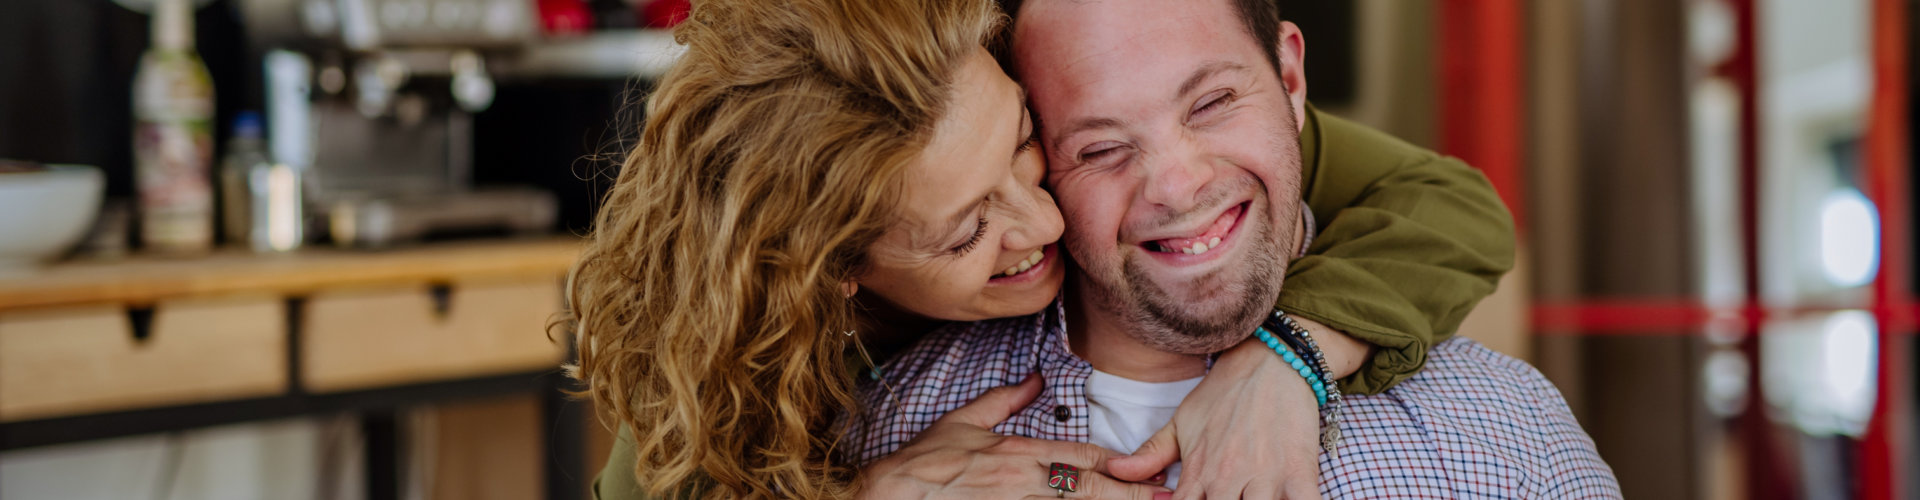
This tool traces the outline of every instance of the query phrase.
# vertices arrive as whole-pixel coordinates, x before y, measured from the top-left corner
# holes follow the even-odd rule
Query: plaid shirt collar
[[[1032,315],[971,322],[953,322],[930,333],[914,346],[879,366],[879,379],[863,377],[860,388],[867,411],[851,426],[852,462],[860,465],[895,451],[940,416],[994,387],[1018,384],[1030,373],[1039,373],[1043,381],[1042,391],[1029,405],[992,429],[1001,434],[1062,441],[1090,441],[1090,421],[1086,382],[1096,369],[1086,360],[1073,353],[1064,310],[1064,297],[1057,297],[1050,306]],[[1210,370],[1213,358],[1207,357],[1207,366]]]
[[[1017,384],[1029,373],[1039,373],[1043,383],[1043,390],[1028,407],[1014,415],[994,430],[1006,434],[1057,440],[1084,441],[1090,439],[1086,381],[1094,371],[1090,363],[1073,353],[1064,310],[1064,299],[1057,297],[1050,306],[1038,313],[1028,316],[981,322],[953,324],[946,327],[968,330],[960,336],[974,341],[1003,342],[1001,349],[1013,355],[1007,368],[1021,367],[1025,369],[1005,371],[1001,385]],[[956,376],[972,370],[959,370]]]
[[[973,322],[955,322],[939,328],[879,367],[878,378],[863,377],[859,385],[866,411],[850,422],[847,460],[861,465],[897,450],[941,416],[993,388],[1020,383],[1029,373],[1040,373],[1044,388],[1034,401],[992,429],[997,433],[1053,440],[1085,442],[1089,439],[1089,421],[1085,382],[1093,372],[1092,366],[1071,351],[1062,299],[1056,298],[1050,306],[1036,314]]]

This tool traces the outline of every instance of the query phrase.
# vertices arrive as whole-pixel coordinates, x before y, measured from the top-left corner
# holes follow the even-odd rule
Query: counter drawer
[[[415,286],[315,292],[306,303],[300,338],[302,381],[308,391],[328,392],[556,367],[563,353],[563,344],[547,339],[546,324],[562,306],[558,279],[536,278],[516,280],[469,280],[442,287]]]
[[[247,297],[171,299],[148,309],[106,305],[19,310],[0,313],[0,422],[274,395],[288,390],[288,364],[285,302],[275,297]]]

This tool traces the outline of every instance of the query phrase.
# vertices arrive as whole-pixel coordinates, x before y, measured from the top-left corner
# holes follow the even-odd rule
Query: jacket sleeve
[[[1515,239],[1512,217],[1485,175],[1455,158],[1443,157],[1379,132],[1308,108],[1313,135],[1303,135],[1303,156],[1319,160],[1306,163],[1301,179],[1320,232],[1306,255],[1290,265],[1277,307],[1292,314],[1318,321],[1376,347],[1375,354],[1354,374],[1341,382],[1342,391],[1375,395],[1420,370],[1430,346],[1453,335],[1468,312],[1493,291],[1500,277],[1514,265]]]
[[[593,481],[591,491],[594,500],[658,500],[649,494],[638,483],[635,477],[636,453],[632,437],[629,430],[623,428],[617,436],[609,454],[608,460]],[[700,490],[695,487],[686,487],[672,494],[674,498],[697,498]]]

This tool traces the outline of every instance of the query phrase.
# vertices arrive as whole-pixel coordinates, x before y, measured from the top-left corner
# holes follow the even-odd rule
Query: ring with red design
[[[1077,491],[1080,480],[1080,469],[1075,466],[1057,462],[1050,464],[1048,486],[1056,490],[1058,497],[1064,497],[1065,493]]]

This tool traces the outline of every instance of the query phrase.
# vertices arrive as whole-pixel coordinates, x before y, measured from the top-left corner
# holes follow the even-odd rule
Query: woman
[[[856,494],[856,473],[836,461],[840,419],[856,411],[848,367],[864,368],[939,322],[1030,314],[1052,302],[1066,272],[1054,243],[1061,233],[1060,215],[1040,183],[1044,166],[1019,92],[984,52],[1007,20],[988,0],[707,0],[674,33],[688,50],[647,99],[647,125],[599,215],[594,233],[569,279],[569,303],[580,358],[574,374],[614,426],[632,435],[630,450],[618,448],[610,469],[657,495],[674,493],[713,497],[845,498]],[[983,481],[982,497],[1048,493],[1034,482]],[[934,436],[926,444],[974,454],[968,437]],[[881,473],[863,484],[884,491],[914,478]],[[1217,439],[1261,439],[1220,430]]]

